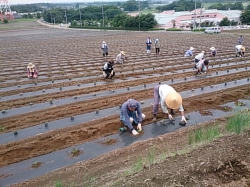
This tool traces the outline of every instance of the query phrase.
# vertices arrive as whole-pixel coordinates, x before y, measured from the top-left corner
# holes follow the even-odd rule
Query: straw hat
[[[176,92],[172,92],[168,94],[165,98],[165,102],[168,108],[174,109],[178,109],[182,104],[182,98],[180,94]]]
[[[32,63],[29,63],[27,67],[30,68],[34,68],[36,66]]]
[[[189,50],[194,50],[193,46],[192,48],[191,46]]]
[[[211,47],[210,50],[213,50],[211,51],[215,50],[215,47]]]
[[[125,55],[125,52],[123,51],[119,52],[123,55]]]
[[[241,51],[245,52],[245,47],[242,46],[241,49]]]

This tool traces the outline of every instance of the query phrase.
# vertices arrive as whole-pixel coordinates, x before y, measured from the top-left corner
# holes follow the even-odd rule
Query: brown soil
[[[109,32],[77,31],[73,30],[39,29],[33,21],[29,30],[22,30],[22,35],[5,32],[1,33],[4,38],[0,47],[2,52],[1,59],[3,63],[0,67],[0,88],[16,86],[15,91],[0,91],[0,97],[23,93],[23,98],[6,101],[0,101],[0,110],[5,110],[49,101],[64,98],[68,98],[75,102],[74,97],[90,93],[96,94],[92,99],[71,103],[61,106],[52,105],[48,108],[36,111],[30,111],[24,114],[1,118],[0,123],[4,128],[3,133],[38,125],[47,122],[49,127],[51,121],[87,113],[112,107],[117,107],[130,98],[140,101],[152,98],[152,89],[145,88],[139,92],[129,90],[124,94],[115,94],[110,97],[98,97],[98,91],[110,91],[116,89],[161,82],[173,79],[173,87],[179,92],[227,82],[250,77],[250,71],[231,73],[233,69],[249,67],[247,63],[240,64],[236,62],[250,60],[247,53],[245,58],[234,58],[234,52],[233,47],[237,39],[230,34],[210,35],[204,35],[200,33],[173,33],[153,32],[149,34],[153,38],[159,38],[162,43],[162,50],[161,57],[156,57],[153,53],[148,57],[145,53],[145,46],[143,41],[147,38],[149,33],[126,32],[120,31]],[[249,185],[249,137],[247,133],[240,136],[229,135],[213,142],[209,145],[190,151],[186,154],[179,154],[176,150],[190,149],[187,136],[191,127],[181,129],[176,132],[167,134],[150,140],[138,142],[123,149],[115,150],[109,153],[85,162],[81,162],[74,166],[68,167],[16,186],[53,186],[59,175],[65,187],[70,185],[70,180],[82,186],[182,186],[197,186],[230,185],[245,186]],[[0,145],[0,167],[1,167],[90,141],[116,133],[121,125],[118,115],[108,114],[105,118],[93,120],[77,125],[55,130],[20,140]],[[230,102],[234,102],[239,105],[238,99],[250,98],[250,86],[237,86],[208,93],[197,95],[184,99],[183,104],[186,113],[197,111],[204,115],[211,115],[209,109],[231,110],[220,105]],[[194,77],[194,72],[185,72],[185,69],[193,69],[193,58],[183,58],[183,53],[191,46],[196,47],[196,53],[203,50],[207,51],[212,46],[218,47],[220,56],[213,58],[207,54],[211,66],[208,73],[230,70],[226,76],[219,75],[215,77],[199,78],[191,82],[188,77]],[[114,58],[119,51],[124,50],[129,58],[125,65],[115,65],[116,74],[115,78],[125,81],[120,83],[115,83],[109,80],[108,84],[94,86],[95,81],[103,81],[100,72],[104,62],[108,60],[102,58],[99,49],[102,40],[108,41],[110,45],[110,58]],[[172,153],[178,153],[171,157],[167,157],[159,164],[144,167],[143,171],[133,175],[124,174],[126,169],[148,153],[151,148],[156,149],[156,153],[162,153],[167,150]],[[39,79],[33,80],[26,79],[25,66],[30,62],[34,62],[39,70]],[[25,93],[30,92],[47,90],[55,88],[59,91],[55,93],[43,93],[42,95],[25,98]],[[143,107],[143,112],[147,117],[142,125],[152,124],[152,107]],[[67,91],[60,91],[60,87],[79,85],[79,89]],[[105,139],[101,144],[108,146],[116,142],[116,139]],[[235,61],[235,64],[225,67],[211,68],[216,64],[224,64]],[[162,119],[166,116],[159,112],[157,121]],[[92,87],[80,87],[86,83],[93,83]],[[38,83],[53,81],[55,82],[43,86]],[[22,86],[31,83],[35,85],[28,88],[22,88]],[[244,37],[246,44],[250,43],[249,38]],[[166,72],[174,72],[170,75],[161,75]],[[225,125],[225,120],[220,120],[221,126]],[[183,82],[175,82],[175,79],[183,79]],[[184,69],[182,74],[175,71]],[[56,81],[66,79],[61,84]],[[157,73],[159,77],[150,77]],[[2,178],[9,174],[1,174]],[[83,77],[87,79],[74,80]],[[213,124],[204,124],[205,127]],[[147,68],[153,69],[143,71]],[[53,71],[57,72],[54,76]]]

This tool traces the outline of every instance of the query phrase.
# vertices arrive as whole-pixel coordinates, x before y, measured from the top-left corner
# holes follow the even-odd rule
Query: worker
[[[34,64],[33,63],[29,63],[27,67],[27,74],[29,78],[36,78],[38,74],[37,70]]]
[[[103,74],[104,78],[108,78],[112,79],[115,74],[113,66],[114,66],[114,62],[115,61],[112,60],[108,61],[108,62],[104,64],[103,70]]]

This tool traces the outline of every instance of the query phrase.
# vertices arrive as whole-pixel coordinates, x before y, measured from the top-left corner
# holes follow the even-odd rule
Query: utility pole
[[[196,29],[196,0],[195,1],[195,6],[194,19],[194,23],[193,30]]]
[[[52,23],[52,15],[50,10],[51,23]]]
[[[138,0],[139,4],[139,32],[140,30],[140,0]]]
[[[64,16],[66,19],[66,23],[67,25],[67,20],[66,9],[65,10],[65,16]]]
[[[55,24],[55,16],[54,18],[54,26]]]
[[[103,28],[104,26],[104,17],[103,8],[103,4],[102,6],[102,11],[103,23]]]
[[[81,13],[80,9],[80,6],[79,4],[79,8],[80,20],[80,24],[82,28],[82,26]]]
[[[199,28],[201,28],[201,21],[202,9],[202,1],[204,0],[201,0],[201,4],[200,15],[200,19]]]

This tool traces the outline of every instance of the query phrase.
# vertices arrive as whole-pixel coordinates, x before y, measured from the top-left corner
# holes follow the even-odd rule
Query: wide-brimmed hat
[[[194,50],[193,46],[192,48],[191,46],[189,50]]]
[[[103,45],[104,44],[107,42],[103,41]]]
[[[172,92],[168,94],[165,98],[165,102],[168,108],[173,109],[178,109],[182,104],[182,98],[180,94],[176,92]]]
[[[245,51],[245,47],[242,46],[241,49],[244,53]]]
[[[215,50],[215,47],[211,47],[210,50]]]
[[[119,52],[123,55],[125,55],[125,52],[123,51]]]
[[[30,68],[34,68],[36,66],[32,63],[29,63],[27,67]]]

